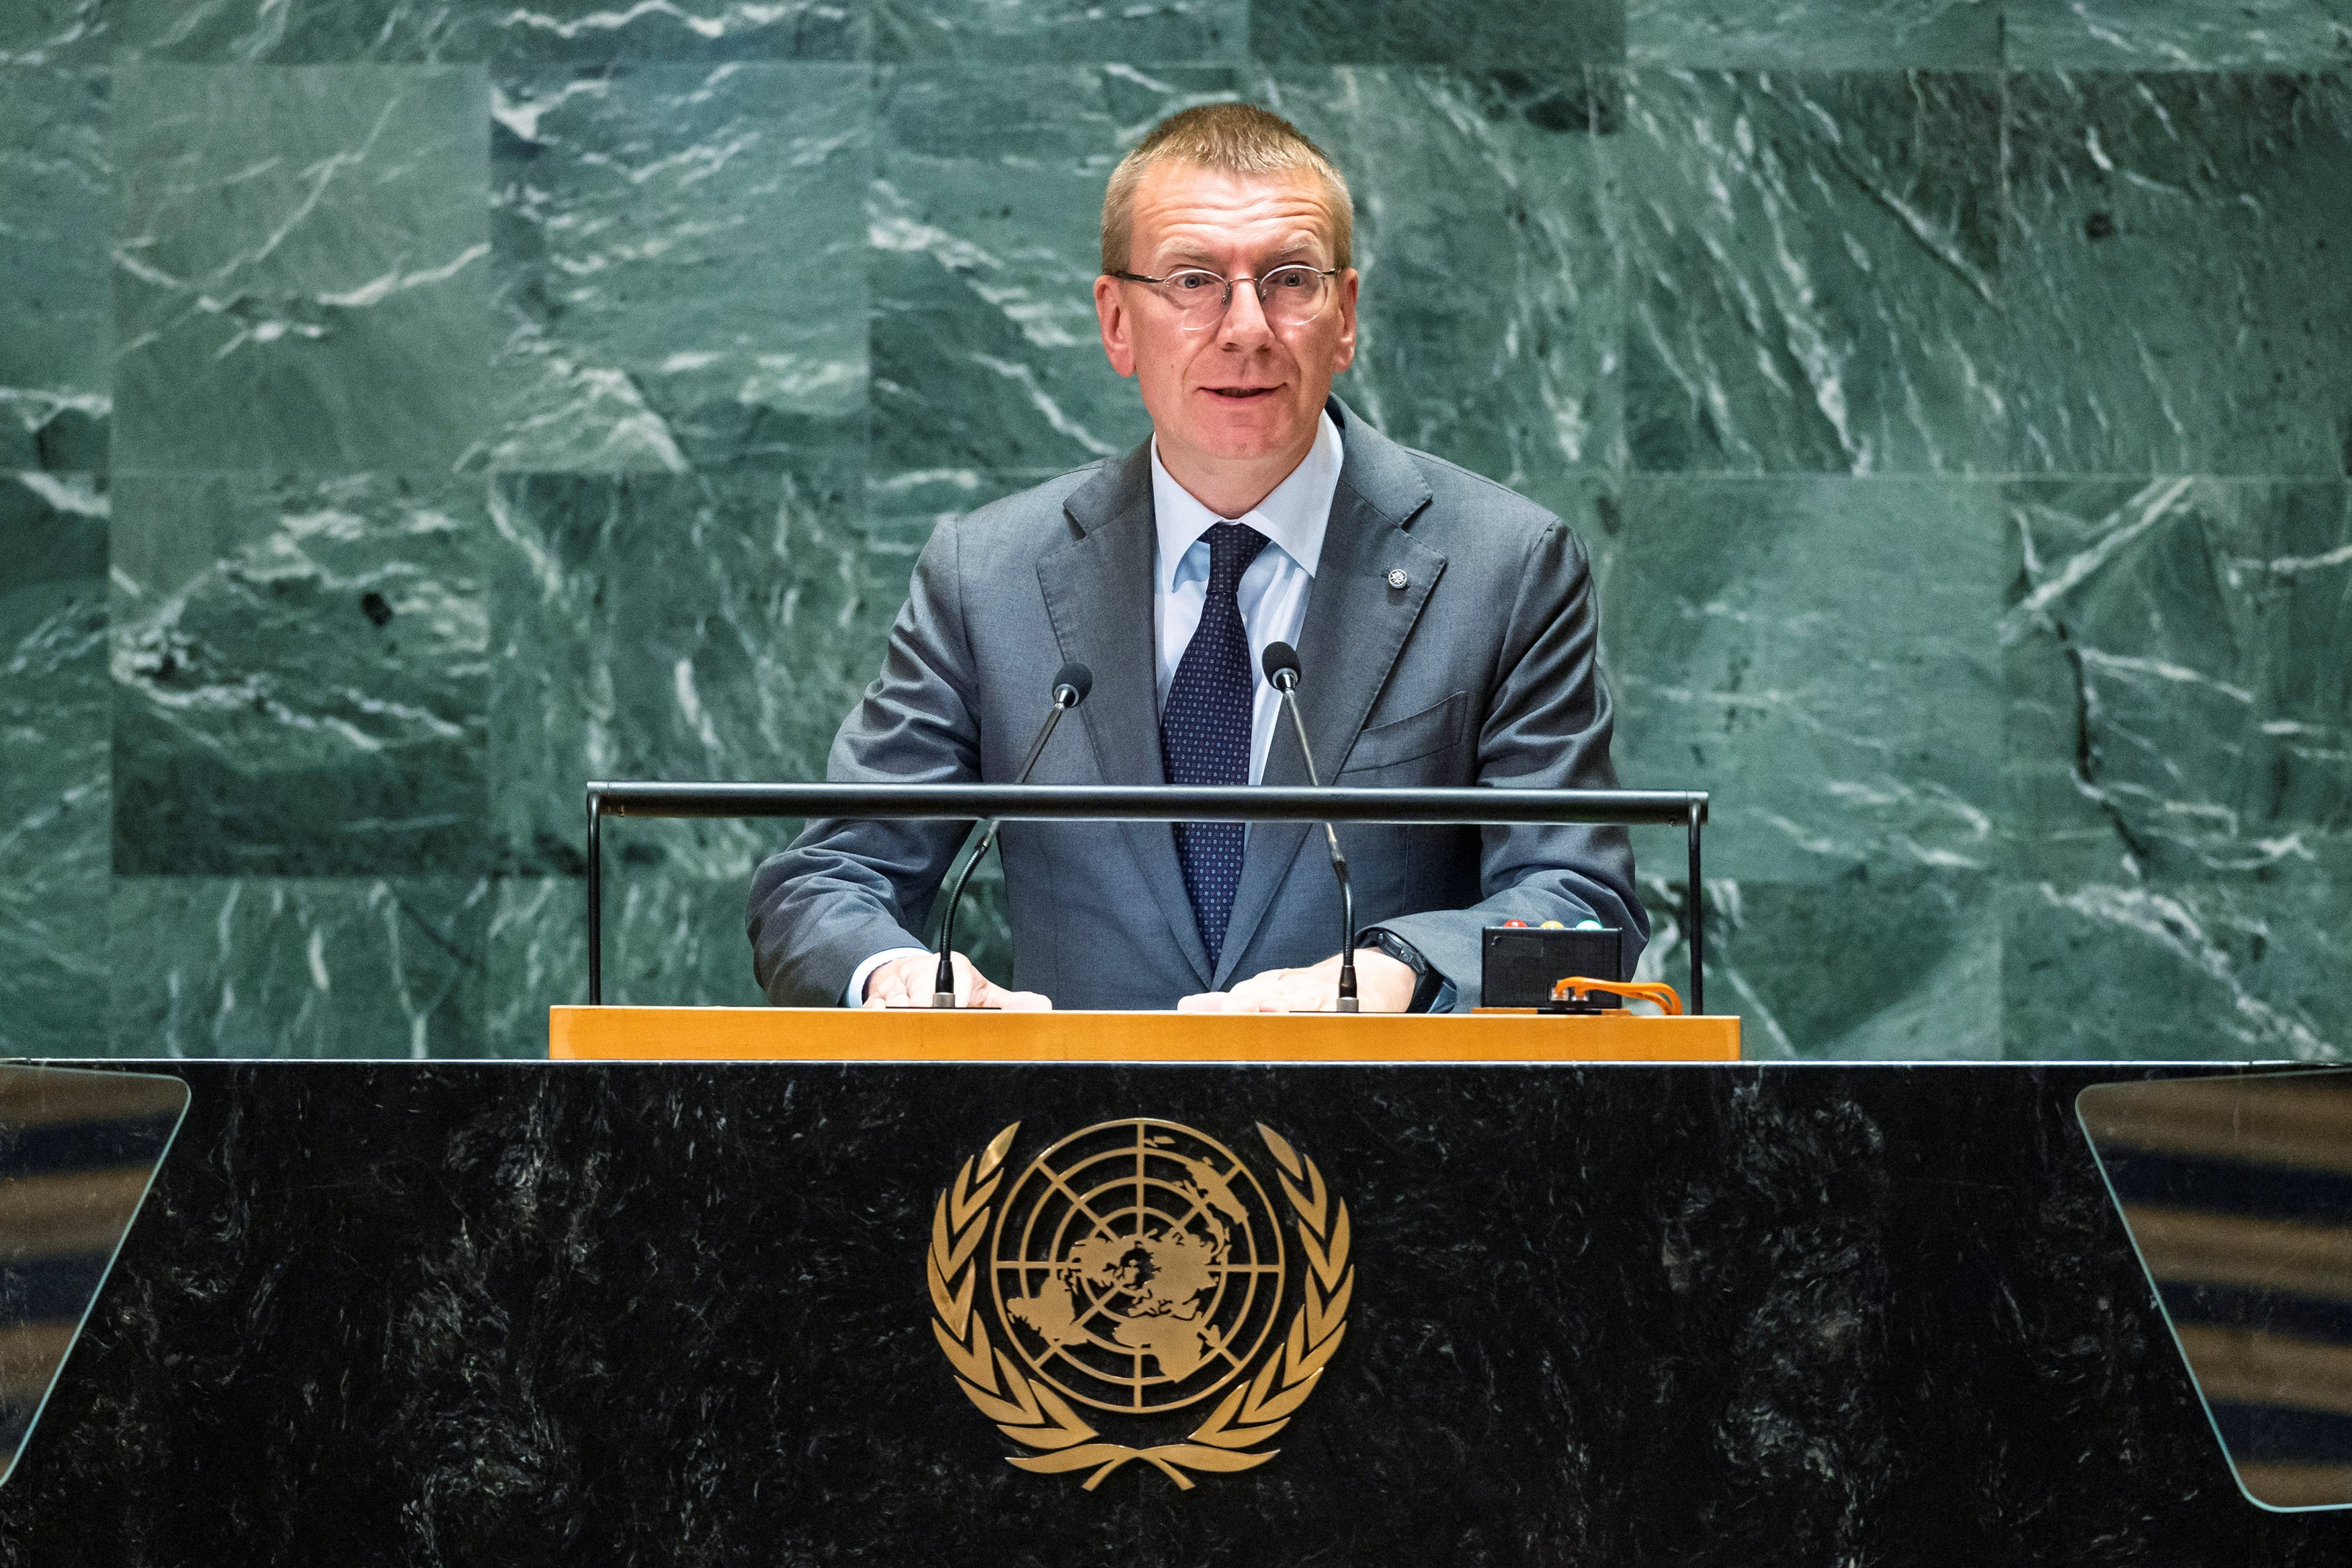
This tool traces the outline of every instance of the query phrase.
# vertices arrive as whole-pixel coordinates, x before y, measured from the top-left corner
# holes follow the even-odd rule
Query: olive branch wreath
[[[992,1345],[975,1300],[982,1270],[975,1256],[986,1233],[1004,1161],[1020,1123],[1001,1131],[975,1160],[968,1160],[935,1207],[927,1266],[934,1333],[968,1398],[1014,1441],[1039,1452],[1008,1457],[1008,1463],[1037,1474],[1094,1469],[1082,1487],[1090,1491],[1129,1460],[1150,1464],[1185,1490],[1195,1486],[1187,1471],[1238,1472],[1265,1463],[1280,1450],[1255,1447],[1277,1435],[1312,1391],[1344,1334],[1353,1283],[1349,1212],[1343,1199],[1333,1205],[1318,1167],[1263,1123],[1256,1129],[1282,1169],[1280,1185],[1298,1222],[1307,1264],[1304,1298],[1283,1343],[1249,1384],[1233,1389],[1183,1441],[1139,1448],[1105,1440],[1051,1386],[1024,1374],[1003,1347]]]

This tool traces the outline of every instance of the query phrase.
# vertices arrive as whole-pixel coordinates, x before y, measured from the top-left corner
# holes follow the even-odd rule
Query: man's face
[[[1262,462],[1293,465],[1309,447],[1334,375],[1352,362],[1358,277],[1351,268],[1330,281],[1334,295],[1316,319],[1298,326],[1270,326],[1253,287],[1237,285],[1223,319],[1206,330],[1187,330],[1173,306],[1150,286],[1098,277],[1096,297],[1106,353],[1120,375],[1134,375],[1171,469],[1231,469]],[[1321,182],[1309,172],[1244,178],[1178,161],[1150,167],[1138,186],[1132,211],[1128,271],[1158,277],[1189,267],[1232,277],[1255,277],[1285,263],[1333,267],[1334,214]]]

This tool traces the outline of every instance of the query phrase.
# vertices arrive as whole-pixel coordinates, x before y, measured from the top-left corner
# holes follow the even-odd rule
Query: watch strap
[[[1412,969],[1416,977],[1415,989],[1406,1010],[1414,1013],[1427,1012],[1445,985],[1445,977],[1432,967],[1417,948],[1391,931],[1382,928],[1370,933],[1373,946]]]

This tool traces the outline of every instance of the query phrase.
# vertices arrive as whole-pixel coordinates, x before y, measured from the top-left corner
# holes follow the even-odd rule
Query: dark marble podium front
[[[2149,1070],[2074,1066],[1396,1067],[745,1066],[170,1062],[194,1096],[180,1138],[0,1506],[0,1564],[2137,1564],[2276,1568],[2352,1560],[2352,1520],[2260,1511],[2233,1485],[2071,1113],[2079,1088]],[[1350,1203],[1359,1279],[1347,1341],[1267,1466],[1179,1492],[1163,1475],[1131,1465],[1094,1491],[1005,1464],[1010,1447],[958,1392],[930,1331],[923,1266],[933,1198],[963,1159],[1011,1120],[1045,1132],[1140,1113],[1241,1140],[1259,1120],[1283,1128]]]

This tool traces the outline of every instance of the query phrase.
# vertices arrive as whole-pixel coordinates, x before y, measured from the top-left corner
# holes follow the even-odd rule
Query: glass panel
[[[2239,1483],[2252,1500],[2276,1511],[2352,1507],[2352,1071],[2324,1071],[2097,1085],[2077,1097],[2078,1115]]]
[[[12,1470],[178,1126],[188,1102],[187,1086],[176,1078],[89,1070],[0,1065],[0,1482]]]

